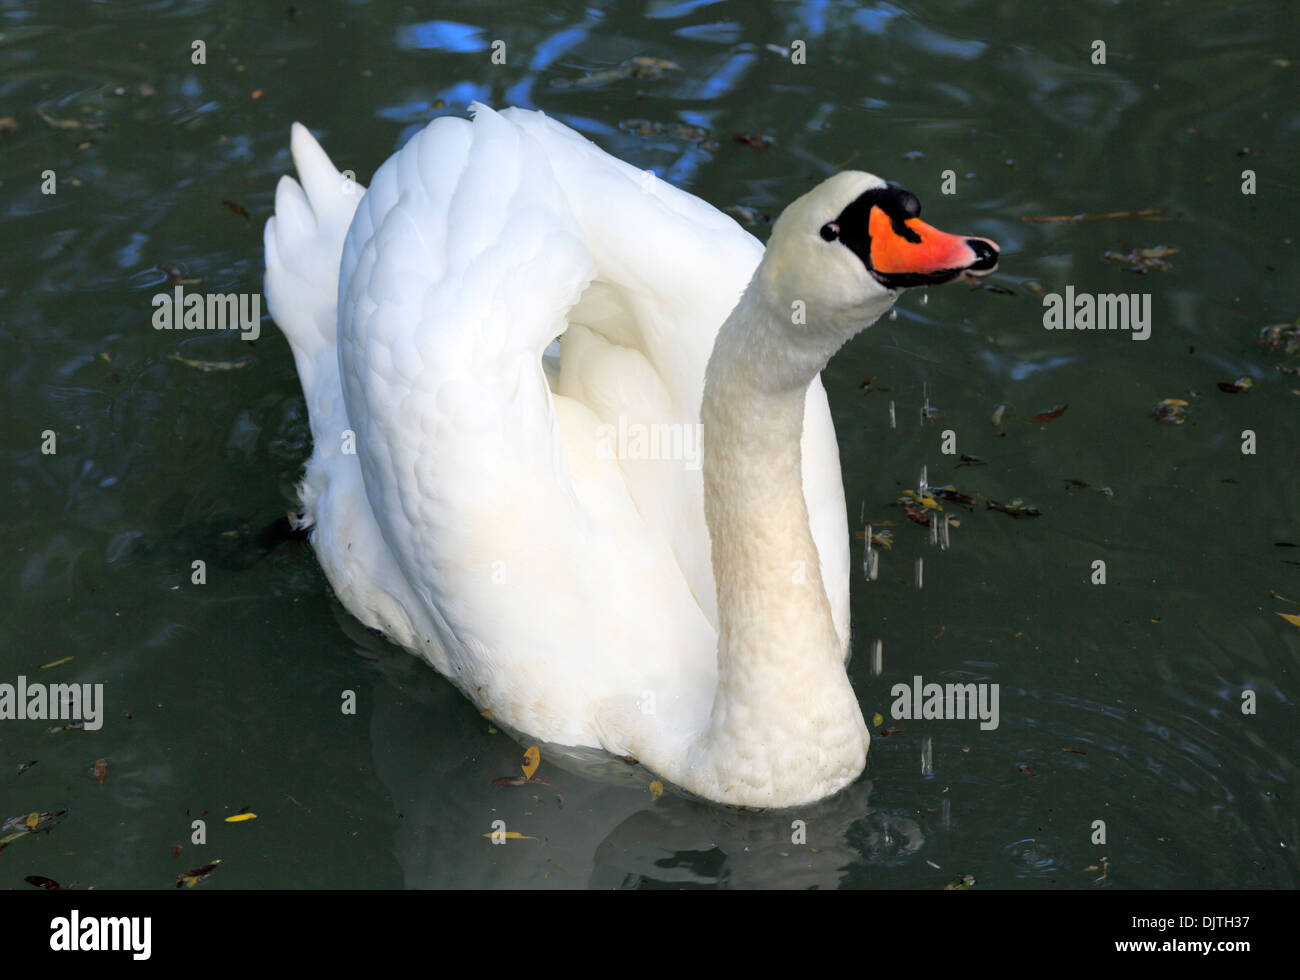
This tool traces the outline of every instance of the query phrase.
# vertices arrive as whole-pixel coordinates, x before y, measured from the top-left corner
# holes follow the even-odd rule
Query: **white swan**
[[[267,305],[292,346],[315,444],[299,493],[316,555],[339,599],[360,621],[423,656],[499,722],[531,738],[633,757],[667,780],[712,801],[785,807],[826,797],[855,779],[864,767],[870,737],[845,669],[849,624],[848,532],[836,440],[819,372],[839,347],[889,309],[902,288],[990,271],[998,256],[992,242],[942,233],[919,221],[916,197],[867,173],[839,172],[791,204],[773,227],[768,249],[707,203],[606,154],[580,135],[537,112],[473,106],[473,120],[439,117],[382,165],[367,192],[340,174],[305,128],[295,123],[290,144],[301,184],[283,176],[265,232]],[[668,436],[675,459],[644,458],[654,436]],[[559,365],[544,370],[544,353],[561,334]],[[702,420],[702,470],[691,451]]]

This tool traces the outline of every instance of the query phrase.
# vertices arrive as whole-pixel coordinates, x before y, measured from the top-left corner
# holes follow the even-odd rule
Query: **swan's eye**
[[[836,240],[840,234],[840,229],[838,224],[831,222],[822,226],[820,230],[820,235],[822,239],[828,242]]]

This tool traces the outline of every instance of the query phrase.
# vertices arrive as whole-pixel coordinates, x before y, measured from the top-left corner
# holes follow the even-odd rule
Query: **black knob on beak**
[[[997,264],[999,256],[999,250],[988,240],[977,238],[968,238],[967,244],[977,257],[975,262],[969,268],[976,271],[984,271],[993,269]]]

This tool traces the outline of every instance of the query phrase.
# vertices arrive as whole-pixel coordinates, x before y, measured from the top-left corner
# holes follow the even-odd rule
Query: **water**
[[[18,125],[0,136],[0,198],[6,239],[0,317],[6,509],[0,523],[0,678],[105,684],[106,724],[94,733],[14,720],[0,726],[0,817],[68,810],[52,832],[14,840],[0,857],[0,885],[20,889],[29,873],[87,887],[164,888],[183,870],[221,858],[205,888],[502,885],[550,887],[940,887],[965,874],[980,887],[1293,887],[1297,884],[1296,677],[1300,630],[1274,613],[1299,611],[1300,578],[1296,483],[1298,379],[1256,341],[1260,327],[1297,317],[1297,15],[1287,3],[1074,4],[1046,16],[1030,1],[919,4],[557,3],[526,13],[508,4],[441,4],[429,20],[393,3],[231,5],[199,2],[6,4],[0,12],[0,112]],[[430,669],[364,632],[332,601],[309,548],[294,541],[263,553],[254,535],[285,510],[310,442],[288,346],[266,320],[261,341],[152,330],[150,296],[171,288],[164,264],[215,292],[260,292],[262,230],[297,118],[361,181],[433,115],[462,112],[470,99],[543,108],[619,155],[723,207],[749,208],[757,235],[792,197],[838,165],[871,169],[916,191],[935,225],[995,238],[1005,250],[995,292],[958,285],[911,296],[835,359],[825,377],[841,443],[849,513],[895,533],[874,582],[855,577],[853,678],[874,732],[868,774],[842,796],[793,813],[745,813],[587,779],[542,762],[547,785],[491,786],[519,769],[521,750]],[[1150,292],[1152,337],[1045,331],[1037,291]],[[912,680],[1000,684],[1000,723],[893,720],[890,688]],[[946,551],[891,504],[925,465],[929,484],[1041,509],[1037,519],[957,505]],[[1172,247],[1172,269],[1137,275],[1103,253]],[[1020,217],[1160,209],[1160,221],[1021,222]],[[640,55],[674,62],[656,77],[587,79]],[[1157,424],[1146,413],[1165,397],[1190,402],[1185,425]],[[493,820],[536,839],[492,846]],[[945,429],[978,466],[940,452]],[[1215,385],[1245,375],[1256,387],[1230,395]],[[805,40],[807,65],[777,53]],[[193,819],[207,821],[207,845],[191,843]],[[1025,421],[1066,402],[1067,412],[1047,423]],[[192,561],[207,561],[206,585],[192,585]],[[1244,169],[1257,172],[1258,193],[1241,194]],[[1256,433],[1258,452],[1242,455],[1242,429]],[[1242,689],[1256,693],[1257,714],[1242,714]],[[57,195],[40,193],[44,170],[55,171]],[[206,42],[207,65],[191,63],[193,41]],[[1106,65],[1092,64],[1093,40],[1106,41]],[[1106,585],[1090,584],[1096,559],[1106,561]],[[44,431],[56,432],[57,454],[40,452]],[[239,365],[202,372],[187,360]],[[257,820],[223,822],[247,806]]]

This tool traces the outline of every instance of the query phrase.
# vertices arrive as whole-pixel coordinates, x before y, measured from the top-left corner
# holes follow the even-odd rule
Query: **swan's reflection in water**
[[[520,747],[503,733],[495,734],[460,693],[415,657],[368,635],[341,610],[339,622],[384,677],[374,686],[371,737],[377,772],[400,815],[393,848],[408,888],[588,888],[667,887],[838,888],[851,865],[886,863],[915,854],[926,840],[920,826],[910,818],[871,809],[871,780],[864,778],[828,801],[782,810],[744,811],[688,798],[669,788],[655,801],[647,788],[653,775],[610,757],[580,759],[545,752],[539,772],[551,785],[493,786],[493,778],[519,774]],[[495,829],[529,836],[494,845],[488,836]]]

